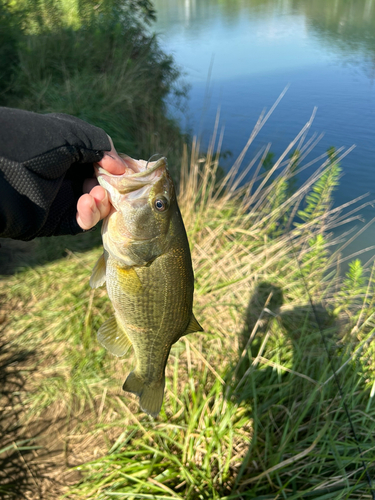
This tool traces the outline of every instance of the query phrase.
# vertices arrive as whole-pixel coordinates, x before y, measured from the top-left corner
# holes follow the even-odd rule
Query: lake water
[[[179,115],[183,127],[202,137],[202,143],[206,145],[212,133],[217,110],[220,105],[221,122],[225,127],[223,150],[229,150],[233,156],[225,162],[229,167],[245,144],[256,121],[263,109],[271,107],[285,87],[290,87],[251,148],[249,158],[268,142],[272,142],[271,151],[277,155],[281,153],[309,119],[315,106],[317,110],[310,134],[323,132],[324,136],[313,152],[317,156],[332,146],[336,147],[356,145],[355,149],[342,161],[343,173],[339,189],[335,195],[335,205],[341,204],[365,193],[370,193],[366,200],[375,200],[375,0],[154,0],[158,18],[155,29],[166,52],[171,54],[184,73],[184,81],[190,85],[188,109],[184,116]],[[375,244],[375,223],[349,246],[346,254]],[[361,211],[364,221],[356,224],[358,229],[375,216],[375,208],[368,207]],[[375,254],[374,249],[360,257],[364,262]],[[300,175],[301,182],[307,177],[311,170]]]

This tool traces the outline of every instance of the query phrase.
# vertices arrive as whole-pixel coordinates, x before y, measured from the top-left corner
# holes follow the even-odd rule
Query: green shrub
[[[3,47],[4,56],[0,65],[0,71],[10,65],[12,70],[2,82],[2,101],[4,105],[40,112],[62,112],[74,115],[102,128],[111,136],[117,149],[129,155],[147,158],[156,153],[165,154],[174,164],[180,155],[183,137],[176,123],[167,116],[166,100],[174,96],[184,96],[185,90],[178,85],[179,72],[172,59],[161,50],[155,35],[149,34],[138,18],[141,7],[147,10],[148,2],[125,3],[129,7],[120,11],[115,2],[105,2],[100,15],[94,12],[91,2],[73,2],[74,19],[65,19],[61,8],[70,12],[65,2],[33,2],[41,6],[40,10],[21,9],[23,4],[18,1],[18,11],[3,7],[2,18],[11,36],[5,35],[10,42]]]

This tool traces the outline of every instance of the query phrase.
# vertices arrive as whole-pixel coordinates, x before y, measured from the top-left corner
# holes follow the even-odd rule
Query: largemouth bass
[[[123,386],[123,390],[139,395],[141,409],[153,417],[157,416],[162,406],[165,382],[165,369],[171,346],[186,334],[203,330],[192,313],[194,280],[190,251],[186,233],[176,198],[173,182],[168,171],[165,157],[150,163],[123,156],[128,168],[123,175],[113,175],[99,167],[97,171],[98,181],[108,192],[113,208],[103,222],[102,233],[104,252],[94,267],[89,284],[94,288],[106,283],[108,294],[114,309],[114,315],[101,326],[97,335],[99,342],[114,355],[123,357],[132,345],[137,359],[135,369],[128,376]]]

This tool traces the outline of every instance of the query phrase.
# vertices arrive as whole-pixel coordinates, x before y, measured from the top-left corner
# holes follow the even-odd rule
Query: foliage
[[[0,104],[2,101],[2,93],[9,91],[14,73],[19,64],[18,43],[19,36],[18,29],[18,17],[11,14],[4,3],[0,1]]]
[[[327,152],[328,158],[328,164],[323,174],[314,185],[311,193],[306,196],[306,207],[302,210],[298,211],[298,215],[304,222],[317,221],[328,211],[332,202],[332,191],[338,186],[341,169],[337,160],[337,156],[334,148],[330,148]]]
[[[282,234],[290,223],[290,210],[286,211],[281,218],[277,209],[291,197],[296,193],[297,187],[297,178],[296,173],[298,169],[300,160],[300,151],[296,150],[290,155],[286,171],[281,175],[277,175],[275,168],[274,153],[269,151],[265,156],[261,166],[265,172],[264,176],[268,179],[264,186],[272,186],[272,191],[271,206],[266,208],[276,215],[271,222],[267,224],[267,234],[274,236]]]
[[[361,261],[357,259],[349,263],[349,269],[347,273],[340,292],[340,295],[342,299],[339,304],[340,308],[352,307],[356,303],[361,306],[366,290],[367,282],[365,275],[363,267]]]
[[[156,19],[156,12],[150,0],[103,0],[99,3],[94,0],[2,0],[2,3],[11,14],[19,16],[21,22],[22,30],[27,34],[38,34],[55,31],[62,28],[68,28],[77,29],[85,27],[88,28],[94,23],[101,20],[114,19],[121,24],[130,21],[135,25],[143,21],[144,23],[149,24]]]
[[[62,112],[74,115],[102,128],[111,136],[117,149],[132,156],[148,158],[156,152],[168,156],[172,165],[180,155],[183,137],[177,124],[167,116],[166,100],[184,98],[186,89],[178,84],[179,72],[172,59],[161,50],[156,36],[148,33],[139,19],[139,12],[148,11],[148,20],[153,12],[148,1],[138,0],[122,3],[109,1],[98,4],[94,2],[60,2],[36,0],[30,3],[1,4],[0,21],[6,28],[4,36],[8,42],[1,49],[0,71],[8,77],[0,83],[0,104],[40,112]],[[72,19],[65,18],[62,9],[66,9]],[[35,2],[44,8],[32,8]]]

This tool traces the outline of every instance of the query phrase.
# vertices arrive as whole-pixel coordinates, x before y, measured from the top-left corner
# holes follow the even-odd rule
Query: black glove
[[[24,240],[30,240],[38,236],[45,236],[69,234],[76,234],[83,231],[76,222],[76,208],[78,199],[82,194],[83,181],[93,175],[93,163],[103,159],[103,151],[110,151],[111,147],[107,134],[102,130],[70,115],[60,114],[49,114],[43,115],[22,110],[0,107],[0,237],[7,237]]]

